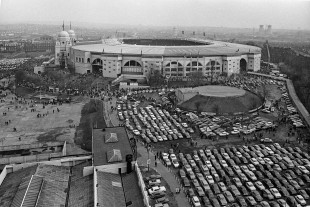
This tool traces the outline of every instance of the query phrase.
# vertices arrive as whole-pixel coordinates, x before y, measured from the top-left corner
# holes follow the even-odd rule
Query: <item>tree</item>
[[[267,96],[268,98],[270,94],[270,92],[267,88],[265,84],[264,85],[263,83],[261,92],[264,99],[266,100]]]
[[[212,111],[217,114],[219,114],[220,110],[220,109],[219,105],[215,105],[212,107]]]
[[[201,102],[195,102],[195,105],[197,113],[200,113],[201,107],[200,109],[201,105]]]
[[[161,74],[159,70],[154,70],[153,75],[152,73],[149,77],[149,84],[153,86],[160,86],[164,84],[165,83],[165,79]]]
[[[18,70],[15,74],[15,79],[16,83],[20,83],[24,81],[27,77],[26,73],[22,70]]]
[[[201,85],[201,84],[203,81],[204,77],[202,71],[195,71],[190,73],[190,78],[193,84],[196,85]]]

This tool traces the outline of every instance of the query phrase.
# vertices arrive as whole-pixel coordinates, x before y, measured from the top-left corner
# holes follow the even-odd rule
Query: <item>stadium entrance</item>
[[[240,61],[240,73],[246,72],[247,70],[247,63],[245,59],[243,57]]]
[[[103,64],[102,60],[98,58],[96,59],[92,62],[92,73],[97,74],[102,74]]]

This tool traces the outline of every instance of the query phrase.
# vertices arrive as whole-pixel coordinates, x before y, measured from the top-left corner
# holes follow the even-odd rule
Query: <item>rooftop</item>
[[[94,129],[93,132],[93,144],[94,166],[97,166],[109,164],[107,156],[108,152],[112,152],[110,151],[114,149],[116,150],[120,150],[122,161],[119,162],[125,162],[126,156],[126,155],[131,154],[133,154],[128,137],[127,133],[124,127],[114,127],[112,128],[105,128],[105,132],[101,129]],[[118,141],[116,142],[112,142],[106,143],[105,140],[106,135],[110,135],[112,133],[116,133]]]
[[[166,46],[161,45],[161,46],[146,44],[148,45],[130,44],[126,44],[126,41],[131,41],[129,40],[123,40],[123,43],[117,40],[110,39],[102,41],[104,42],[100,44],[92,44],[78,45],[71,47],[77,50],[86,51],[97,53],[113,54],[134,55],[139,55],[150,56],[154,55],[163,56],[186,56],[188,57],[203,56],[224,55],[233,56],[251,53],[258,54],[262,53],[259,47],[252,46],[233,43],[223,42],[218,41],[196,40],[185,40],[191,42],[200,42],[201,45]],[[168,41],[178,41],[174,39]]]
[[[122,185],[122,181],[120,176],[119,174],[115,174],[98,171],[97,172],[97,181],[98,185],[97,190],[98,202],[100,207],[121,207],[126,206],[126,204]]]
[[[56,166],[50,165],[41,164],[29,167],[8,174],[6,177],[0,187],[0,206],[20,206],[27,203],[32,207],[36,201],[38,206],[53,206],[57,207],[61,206],[65,206],[67,193],[69,182],[70,171],[70,167]]]
[[[82,177],[73,181],[71,181],[70,188],[69,196],[68,207],[93,207],[94,205],[93,180],[93,175],[87,175],[89,176]]]

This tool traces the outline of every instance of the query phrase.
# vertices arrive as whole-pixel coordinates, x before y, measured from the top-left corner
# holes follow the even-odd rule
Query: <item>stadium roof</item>
[[[97,53],[112,54],[134,55],[151,56],[184,56],[188,57],[205,56],[220,56],[225,55],[230,56],[234,56],[251,53],[258,54],[262,53],[260,47],[225,42],[215,41],[206,41],[210,44],[206,45],[180,46],[159,46],[141,45],[123,44],[116,40],[103,40],[103,44],[94,44],[78,45],[71,47],[77,50]]]
[[[111,158],[114,160],[120,158],[122,162],[125,162],[125,157],[129,154],[133,154],[130,144],[129,139],[124,127],[114,127],[110,128],[105,128],[105,132],[101,129],[94,129],[93,132],[93,155],[94,163],[93,161],[94,166],[106,165]],[[112,132],[117,134],[118,142],[108,142],[106,143],[105,139],[106,135],[110,136]],[[110,151],[114,149],[116,149],[120,150],[120,152],[115,154],[116,151]],[[118,154],[122,156],[120,156],[116,155]]]

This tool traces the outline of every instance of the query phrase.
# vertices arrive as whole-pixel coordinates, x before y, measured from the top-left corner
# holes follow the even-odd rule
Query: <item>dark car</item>
[[[150,198],[155,199],[161,198],[165,196],[167,194],[164,192],[160,192],[158,193],[157,193],[150,195]]]
[[[279,192],[283,195],[282,196],[286,197],[290,195],[291,194],[287,191],[286,187],[283,186],[279,188]]]
[[[268,171],[265,171],[264,173],[268,179],[269,179],[273,178],[272,174]]]
[[[205,197],[201,197],[203,198],[201,199],[203,204],[206,205],[210,205],[211,203],[208,197],[207,196],[203,196]]]
[[[306,183],[310,183],[310,177],[309,176],[304,174],[304,175],[301,176],[301,177]]]
[[[247,159],[244,157],[239,158],[241,159],[241,160],[244,164],[248,164],[249,163]]]
[[[275,201],[269,201],[270,207],[280,207],[280,205]]]
[[[256,191],[252,191],[251,194],[255,199],[258,203],[259,202],[263,200],[263,199],[259,192],[255,190]]]
[[[248,191],[245,186],[240,186],[239,189],[241,193],[243,196],[247,196],[250,195]]]
[[[282,186],[281,182],[276,178],[275,178],[271,179],[271,180],[276,187],[279,188]]]
[[[209,199],[215,197],[214,192],[213,194],[212,190],[208,190],[205,192],[207,196]]]
[[[287,203],[292,206],[294,206],[298,203],[297,202],[293,196],[288,196],[286,199]]]
[[[280,180],[281,180],[282,176],[278,171],[272,171],[272,172],[274,176],[275,177]]]
[[[248,206],[244,198],[240,196],[236,198],[236,200],[240,205],[242,207],[247,207]]]
[[[264,175],[261,173],[262,172],[258,170],[254,172],[256,176],[259,180],[264,179]]]
[[[219,194],[221,192],[217,184],[215,183],[211,185],[212,191],[213,189],[214,194]]]
[[[229,167],[226,167],[224,168],[226,172],[230,177],[234,176],[234,174],[233,170]]]
[[[269,200],[273,200],[274,198],[274,197],[270,191],[271,190],[266,189],[262,191],[262,193],[263,197]]]
[[[304,199],[308,200],[310,198],[308,194],[305,190],[299,190],[298,193],[303,196]]]
[[[253,206],[257,204],[257,203],[253,197],[251,196],[247,196],[246,199],[250,206]]]
[[[221,207],[221,206],[217,198],[213,197],[212,199],[211,197],[211,202],[213,206],[214,207]]]
[[[274,187],[274,186],[270,180],[268,179],[264,179],[263,182],[269,189]]]
[[[304,186],[305,185],[304,181],[300,178],[297,178],[295,179],[297,183],[301,186]]]
[[[190,187],[190,183],[189,179],[185,177],[184,179],[183,177],[183,183],[184,187]]]
[[[188,196],[190,197],[195,196],[194,190],[190,188],[191,189],[189,189],[186,191]]]
[[[291,195],[293,195],[297,194],[297,192],[293,186],[292,185],[288,185],[287,187],[286,185],[286,188]]]

